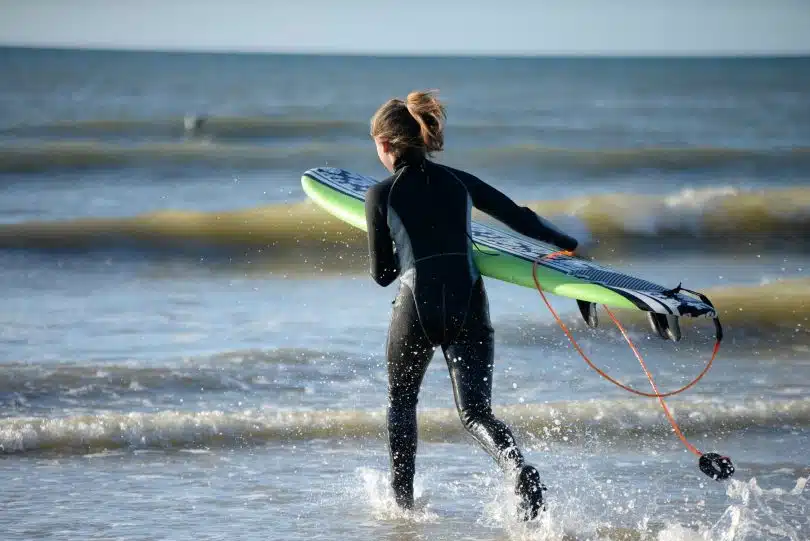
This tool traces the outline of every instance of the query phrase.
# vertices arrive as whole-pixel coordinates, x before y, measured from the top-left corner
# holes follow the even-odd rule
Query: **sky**
[[[0,45],[176,50],[299,52],[369,54],[648,55],[810,54],[810,0],[400,0],[392,2],[371,0],[0,0]]]

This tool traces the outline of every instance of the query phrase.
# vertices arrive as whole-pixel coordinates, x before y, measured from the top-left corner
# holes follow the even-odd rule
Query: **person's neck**
[[[394,171],[396,172],[409,165],[420,165],[427,160],[426,154],[420,150],[409,150],[397,157],[394,161]]]

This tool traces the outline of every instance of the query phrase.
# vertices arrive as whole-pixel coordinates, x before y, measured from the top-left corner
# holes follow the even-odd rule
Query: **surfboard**
[[[671,321],[683,316],[717,318],[716,312],[711,303],[686,293],[678,288],[668,288],[575,256],[560,255],[549,259],[540,258],[559,251],[558,247],[523,236],[506,227],[500,228],[474,221],[471,225],[473,241],[473,259],[480,272],[485,276],[534,289],[533,263],[540,259],[536,271],[538,281],[543,290],[560,296],[576,299],[581,303],[602,304],[613,307],[635,309],[661,315],[658,324],[666,326],[665,318]],[[333,216],[362,230],[367,231],[364,205],[366,192],[377,180],[341,168],[319,167],[305,171],[301,179],[302,187],[309,198]],[[656,328],[663,338],[667,328]],[[588,317],[580,303],[586,322]]]

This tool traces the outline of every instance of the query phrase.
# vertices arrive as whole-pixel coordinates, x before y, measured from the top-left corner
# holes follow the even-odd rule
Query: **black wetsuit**
[[[434,163],[420,156],[396,160],[392,176],[375,185],[367,192],[366,203],[371,275],[379,285],[386,286],[399,276],[401,288],[395,300],[387,343],[389,389],[388,430],[394,492],[400,505],[412,506],[417,439],[416,410],[419,387],[436,347],[442,348],[450,374],[456,403],[463,425],[505,471],[523,466],[523,458],[508,427],[492,415],[491,402],[494,346],[485,287],[472,257],[470,225],[473,206],[527,236],[573,250],[578,242],[545,223],[530,209],[519,206],[499,191],[469,173]]]

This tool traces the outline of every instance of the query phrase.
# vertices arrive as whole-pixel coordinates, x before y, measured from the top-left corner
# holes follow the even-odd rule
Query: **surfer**
[[[195,136],[201,133],[207,121],[207,117],[200,115],[193,115],[189,114],[184,117],[184,131],[187,135],[191,136]]]
[[[365,202],[371,274],[376,283],[385,288],[399,276],[401,286],[395,299],[387,337],[388,389],[387,429],[393,489],[397,503],[404,508],[412,508],[417,441],[416,402],[423,377],[436,348],[441,347],[449,370],[455,401],[463,426],[512,479],[520,502],[519,511],[525,520],[536,517],[543,504],[544,485],[536,468],[526,462],[509,427],[492,414],[491,399],[494,353],[493,333],[484,282],[472,259],[471,210],[472,205],[523,235],[574,251],[578,242],[472,174],[431,161],[432,153],[443,150],[446,109],[432,92],[411,92],[404,101],[396,98],[386,101],[371,118],[371,133],[380,161],[392,175],[369,189]]]

